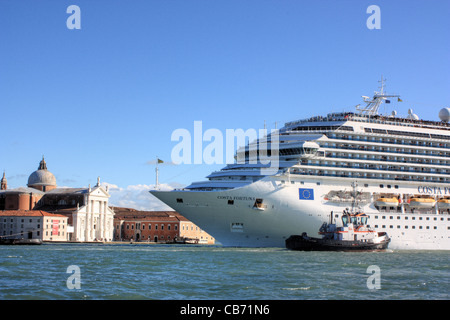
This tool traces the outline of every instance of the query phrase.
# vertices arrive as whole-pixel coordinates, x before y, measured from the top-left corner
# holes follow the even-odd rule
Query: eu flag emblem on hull
[[[314,190],[312,189],[303,188],[299,188],[299,199],[302,200],[314,200]]]

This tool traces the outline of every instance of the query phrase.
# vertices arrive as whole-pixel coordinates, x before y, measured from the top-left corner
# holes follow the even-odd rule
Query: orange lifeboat
[[[442,198],[444,199],[439,199],[437,202],[438,208],[441,209],[450,209],[450,199],[446,198]]]
[[[436,204],[436,200],[434,198],[428,197],[411,197],[408,202],[410,207],[417,208],[432,208]]]
[[[381,207],[385,206],[386,207],[395,207],[399,205],[399,200],[395,197],[380,197],[375,201],[375,205]]]

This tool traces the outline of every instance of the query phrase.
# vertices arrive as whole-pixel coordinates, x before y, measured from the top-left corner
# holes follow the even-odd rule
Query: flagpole
[[[159,159],[157,156],[156,161],[156,170],[155,168],[156,174],[156,183],[155,188],[158,189],[159,189],[159,174],[158,161],[159,163],[158,159]]]

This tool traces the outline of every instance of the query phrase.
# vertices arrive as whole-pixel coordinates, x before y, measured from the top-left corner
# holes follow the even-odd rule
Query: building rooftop
[[[89,192],[89,189],[87,188],[56,188],[45,193],[48,194],[85,194]]]
[[[55,217],[65,217],[65,216],[57,214],[53,214],[45,211],[39,210],[3,210],[1,211],[0,212],[0,216],[14,216],[35,217],[44,216]]]
[[[180,221],[190,221],[176,211],[142,211],[130,208],[116,207],[110,207],[115,213],[115,218],[124,219],[134,218],[134,219],[138,218],[145,219],[143,218],[162,219],[166,219],[170,217],[173,217]]]
[[[28,182],[28,186],[56,186],[56,179],[54,175],[50,172],[47,169],[46,163],[44,159],[43,157],[37,170],[35,171],[29,176]]]
[[[24,193],[29,194],[31,193],[44,195],[46,193],[44,192],[34,188],[26,187],[19,187],[17,188],[4,190],[0,191],[0,195],[2,193]]]

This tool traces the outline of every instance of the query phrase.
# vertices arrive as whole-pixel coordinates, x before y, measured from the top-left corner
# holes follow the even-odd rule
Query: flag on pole
[[[402,102],[403,101],[399,98],[398,97],[398,102]]]
[[[164,161],[158,158],[157,161],[158,165],[160,163],[164,163]]]

